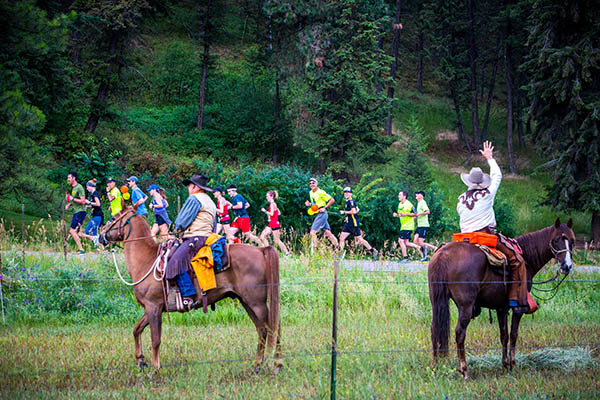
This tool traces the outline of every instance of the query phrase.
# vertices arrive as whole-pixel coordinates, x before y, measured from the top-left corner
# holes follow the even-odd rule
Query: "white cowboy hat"
[[[491,176],[482,172],[481,168],[476,167],[472,168],[469,174],[463,173],[460,174],[463,182],[471,189],[485,189],[489,187],[491,183]]]

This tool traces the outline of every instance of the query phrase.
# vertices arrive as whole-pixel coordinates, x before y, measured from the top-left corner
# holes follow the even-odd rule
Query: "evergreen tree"
[[[338,2],[314,3],[310,1],[280,4],[271,4],[273,9],[278,10],[280,19],[291,24],[301,21],[302,28],[298,45],[305,59],[306,88],[297,100],[299,107],[303,107],[302,120],[297,123],[296,142],[303,150],[319,161],[321,169],[328,169],[339,177],[345,175],[348,169],[359,163],[380,160],[388,140],[379,132],[389,103],[383,94],[375,89],[381,87],[391,61],[378,46],[382,26],[387,21],[387,8],[381,0],[343,0]]]
[[[600,37],[600,8],[595,0],[581,0],[567,3],[556,0],[538,0],[534,3],[531,20],[534,26],[529,37],[530,53],[523,67],[531,78],[528,88],[532,101],[531,113],[536,123],[536,128],[533,137],[540,150],[555,157],[554,172],[554,183],[548,187],[546,202],[560,210],[578,210],[592,213],[592,235],[597,244],[600,239]]]
[[[40,183],[46,180],[44,168],[50,160],[48,147],[54,144],[55,137],[54,132],[49,132],[44,129],[62,109],[71,97],[70,64],[67,51],[67,36],[66,31],[72,16],[58,15],[54,18],[50,18],[30,0],[21,2],[0,2],[0,99],[0,183],[4,194],[16,194],[19,200],[24,192],[37,197],[37,203],[48,194],[48,186]]]

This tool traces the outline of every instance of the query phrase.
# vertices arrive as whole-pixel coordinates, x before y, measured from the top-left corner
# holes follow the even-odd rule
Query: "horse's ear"
[[[559,228],[561,224],[560,219],[561,218],[557,218],[554,224],[554,228],[557,229]]]
[[[571,228],[572,230],[573,222],[572,218],[570,218],[567,224],[567,226],[570,230]]]

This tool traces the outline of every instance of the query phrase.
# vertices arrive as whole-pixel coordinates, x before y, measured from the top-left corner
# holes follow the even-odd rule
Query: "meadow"
[[[239,304],[231,299],[218,303],[216,311],[170,314],[170,322],[164,316],[161,352],[162,370],[140,369],[135,366],[132,328],[143,312],[133,298],[132,290],[117,281],[113,266],[107,258],[89,257],[83,261],[73,256],[65,263],[61,258],[4,253],[2,271],[6,322],[0,326],[0,392],[3,398],[171,398],[300,399],[329,397],[332,302],[332,259],[327,254],[281,260],[281,275],[283,370],[276,376],[270,375],[271,359],[258,375],[252,372],[256,335],[252,324]],[[585,398],[597,398],[600,393],[598,339],[600,328],[600,274],[573,274],[551,301],[540,301],[541,309],[533,316],[524,317],[520,330],[516,371],[508,372],[501,368],[497,320],[490,324],[486,310],[468,326],[467,345],[472,378],[465,382],[457,372],[455,352],[434,367],[430,351],[429,330],[431,314],[425,273],[370,273],[354,270],[341,270],[339,287],[337,385],[338,398]],[[148,329],[141,340],[147,357],[151,353]],[[538,278],[550,277],[555,268],[548,266]],[[451,305],[453,324],[456,320],[455,307]]]

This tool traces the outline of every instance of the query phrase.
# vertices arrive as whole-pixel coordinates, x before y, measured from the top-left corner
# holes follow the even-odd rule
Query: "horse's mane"
[[[529,265],[537,271],[547,263],[549,259],[548,256],[549,249],[548,248],[548,244],[550,240],[552,231],[552,227],[547,227],[534,232],[524,234],[516,238],[523,251],[523,255]]]

